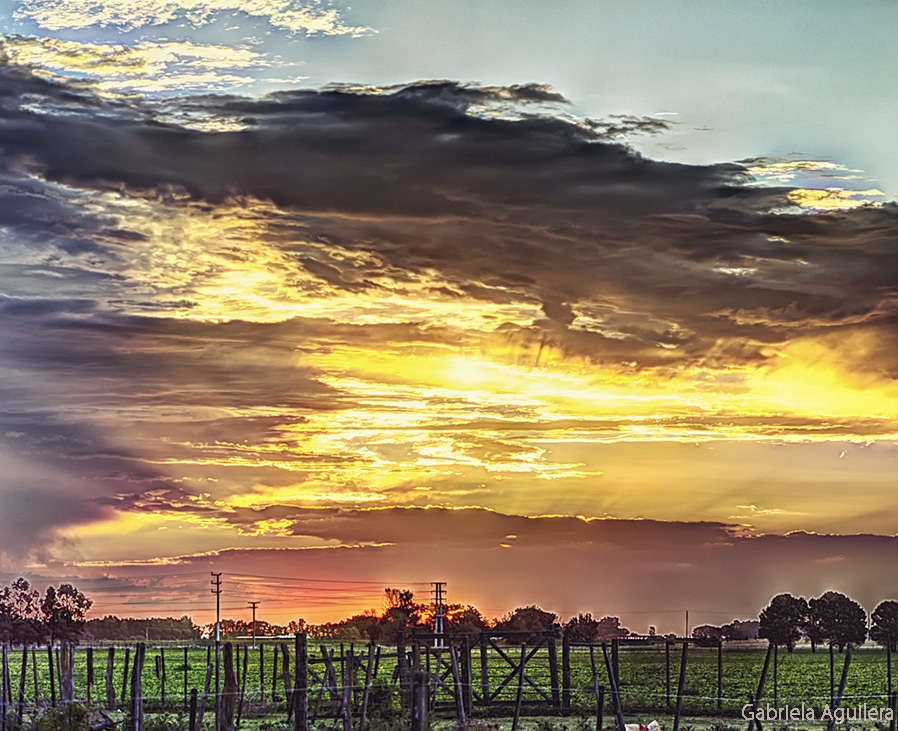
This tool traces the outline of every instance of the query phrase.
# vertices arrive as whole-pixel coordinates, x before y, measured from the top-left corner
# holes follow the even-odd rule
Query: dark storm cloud
[[[881,343],[854,366],[893,379],[898,373],[894,333],[898,318],[898,206],[824,215],[772,214],[770,209],[788,204],[788,190],[746,188],[747,170],[735,164],[692,166],[646,160],[615,140],[622,135],[663,132],[662,121],[631,117],[581,122],[545,110],[564,101],[546,86],[468,87],[447,81],[371,90],[293,91],[258,99],[199,97],[181,102],[109,102],[81,87],[52,82],[18,68],[0,65],[0,245],[15,248],[14,264],[5,264],[0,319],[4,448],[56,472],[55,476],[22,469],[22,483],[52,501],[43,479],[84,496],[59,499],[45,516],[24,503],[15,474],[3,483],[10,510],[26,510],[23,532],[8,532],[27,550],[49,540],[54,527],[92,520],[106,510],[206,512],[190,500],[202,489],[177,484],[161,463],[201,455],[221,462],[246,449],[277,443],[285,428],[302,423],[301,413],[335,411],[357,405],[296,362],[295,352],[414,342],[457,345],[483,336],[538,350],[551,344],[574,356],[626,368],[700,364],[725,367],[766,361],[769,347],[799,335],[870,333]],[[145,220],[101,213],[100,193],[144,198],[165,209],[210,217],[238,207],[259,226],[258,240],[289,255],[319,284],[352,293],[377,289],[385,271],[392,282],[415,283],[436,271],[441,295],[504,305],[517,302],[539,305],[545,317],[528,327],[505,322],[490,337],[415,324],[350,325],[298,318],[280,324],[191,322],[122,314],[192,306],[202,292],[185,285],[179,299],[160,300],[150,285],[131,294],[114,290],[130,276],[114,262],[131,263],[158,244]],[[248,531],[259,519],[291,520],[294,534],[350,542],[390,542],[397,534],[416,544],[464,533],[489,546],[513,533],[535,545],[675,541],[679,524],[587,522],[445,511],[306,511],[277,506],[221,514]],[[203,131],[171,122],[179,104],[185,116],[244,123],[243,131]],[[705,524],[682,530],[712,545],[731,539],[727,525]],[[231,467],[224,495],[259,479],[245,467]],[[297,450],[280,456],[301,483],[303,463],[323,458]],[[275,409],[295,416],[236,416],[254,409]],[[300,250],[302,240],[321,245],[314,257]],[[822,417],[815,429],[845,430]],[[269,472],[267,484],[286,484],[287,477]],[[888,430],[873,420],[863,428],[883,434]]]
[[[377,255],[388,266],[411,277],[428,270],[438,270],[454,289],[482,299],[508,298],[541,303],[547,319],[539,326],[560,348],[598,360],[648,366],[681,362],[704,363],[712,350],[727,362],[763,361],[765,344],[781,343],[797,335],[858,328],[878,333],[892,330],[898,309],[898,258],[893,243],[898,224],[896,205],[823,215],[771,214],[769,209],[788,204],[787,191],[746,187],[747,170],[735,164],[692,166],[647,160],[611,140],[621,134],[660,131],[663,121],[637,118],[576,122],[542,113],[509,118],[472,115],[471,105],[562,102],[548,87],[467,87],[447,81],[362,91],[342,89],[283,92],[259,100],[207,97],[185,102],[211,116],[240,120],[249,127],[240,132],[202,132],[151,119],[152,109],[86,103],[87,96],[7,68],[2,78],[6,87],[26,87],[28,99],[49,99],[40,115],[8,96],[4,113],[5,165],[14,169],[26,165],[52,180],[76,186],[124,190],[180,205],[214,205],[243,196],[273,201],[282,211],[270,224],[268,241],[288,249],[288,232]],[[370,285],[345,263],[309,260],[309,273],[351,292]],[[898,354],[886,347],[874,367],[885,373],[898,374]]]
[[[30,463],[19,454],[9,452],[0,444],[0,460],[5,468],[0,479],[0,556],[18,561],[29,557],[47,558],[46,549],[58,540],[55,532],[58,528],[103,518],[108,513],[103,506],[93,503],[89,498],[89,485],[77,477],[56,471],[43,465]]]
[[[265,520],[291,521],[293,534],[336,540],[347,544],[396,542],[402,545],[449,545],[462,542],[466,547],[493,546],[503,543],[531,546],[581,543],[633,548],[644,544],[647,535],[651,535],[655,548],[679,545],[684,542],[691,545],[728,543],[735,527],[717,523],[684,523],[653,521],[591,520],[565,516],[529,517],[507,515],[479,508],[452,509],[407,507],[364,509],[323,508],[309,509],[274,505],[260,509],[235,509],[222,514],[228,521],[239,526],[250,526]]]

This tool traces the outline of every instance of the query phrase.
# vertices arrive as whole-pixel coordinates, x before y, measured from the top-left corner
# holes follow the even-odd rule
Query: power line
[[[295,582],[301,582],[305,581],[309,582],[326,583],[352,584],[384,586],[391,583],[400,584],[407,586],[427,586],[429,582],[412,582],[402,581],[398,582],[384,581],[351,580],[329,579],[322,579],[298,577],[291,577],[245,574],[231,574],[235,578],[241,578],[262,579]]]

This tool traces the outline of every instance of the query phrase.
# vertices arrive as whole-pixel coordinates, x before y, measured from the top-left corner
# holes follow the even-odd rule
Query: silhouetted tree
[[[758,635],[767,639],[770,643],[786,646],[790,653],[801,636],[801,629],[808,613],[808,604],[803,598],[795,597],[788,593],[784,593],[774,597],[766,608],[760,613]]]
[[[0,590],[0,640],[5,644],[16,644],[27,646],[39,643],[44,632],[44,621],[39,592],[31,588],[27,580],[20,577]]]
[[[88,640],[130,640],[146,638],[160,640],[194,640],[201,638],[201,629],[195,625],[189,616],[185,615],[179,618],[122,618],[112,615],[107,615],[101,618],[93,618],[86,621],[82,638]]]
[[[756,620],[735,620],[721,627],[724,639],[731,640],[744,640],[757,639],[759,635],[759,622]]]
[[[501,632],[526,632],[533,633],[523,638],[528,643],[534,642],[538,633],[542,633],[552,628],[557,620],[557,615],[543,610],[534,604],[516,608],[495,624],[494,629]]]
[[[571,642],[593,642],[597,639],[599,630],[599,622],[589,613],[584,614],[580,613],[576,617],[572,617],[564,626],[565,635]]]
[[[60,642],[69,642],[76,643],[79,639],[85,624],[85,616],[92,604],[92,600],[70,584],[61,584],[57,590],[52,586],[47,587],[41,607],[43,618],[43,625],[49,643]]]
[[[295,620],[290,620],[287,626],[287,633],[295,635],[295,634],[308,632],[309,626],[304,618],[299,618]]]
[[[758,638],[759,622],[754,620],[733,620],[732,622],[720,626],[708,625],[701,625],[693,629],[692,636],[697,639],[706,641],[698,643],[708,646],[716,645],[718,640],[743,640],[754,639]]]
[[[487,628],[488,625],[486,620],[477,608],[472,605],[451,605],[447,608],[446,621],[446,631],[451,634],[469,634],[478,633]]]
[[[629,629],[622,626],[619,617],[603,616],[598,622],[598,629],[596,639],[601,640],[611,639],[625,637],[631,634]]]
[[[809,612],[819,626],[824,639],[837,647],[841,653],[847,643],[860,644],[866,639],[866,612],[857,602],[838,592],[828,591],[818,598],[809,600]]]
[[[384,593],[387,601],[388,607],[379,621],[379,641],[389,643],[395,642],[401,633],[406,633],[420,624],[421,616],[425,608],[424,606],[415,602],[413,592],[409,590],[386,588]]]
[[[875,609],[872,615],[872,623],[870,631],[870,638],[884,647],[888,647],[893,652],[898,650],[898,602],[891,600],[887,600],[880,603]]]
[[[814,602],[817,600],[811,599],[808,603],[808,607],[807,612],[801,626],[802,633],[811,642],[811,651],[816,652],[817,646],[827,640],[826,636],[819,613],[814,611]]]
[[[692,637],[697,640],[698,646],[716,646],[718,642],[724,639],[724,631],[723,627],[711,625],[700,625],[693,628]]]

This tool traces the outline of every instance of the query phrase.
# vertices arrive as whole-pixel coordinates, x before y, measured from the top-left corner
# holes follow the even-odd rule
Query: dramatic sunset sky
[[[248,619],[251,600],[267,621],[332,621],[381,604],[384,586],[413,588],[423,600],[432,581],[446,581],[449,601],[475,604],[490,617],[531,602],[567,617],[580,611],[618,615],[631,630],[683,631],[687,608],[691,625],[753,618],[775,593],[846,592],[870,610],[898,593],[898,151],[895,141],[898,4],[890,0],[556,0],[359,0],[355,3],[299,0],[0,0],[0,581],[23,575],[39,586],[69,580],[95,599],[93,614],[214,616],[209,571],[222,572],[224,615]]]

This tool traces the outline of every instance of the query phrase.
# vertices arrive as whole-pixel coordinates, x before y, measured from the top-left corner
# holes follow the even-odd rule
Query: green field
[[[720,707],[717,695],[717,649],[690,647],[686,667],[682,714],[694,716],[738,716],[749,695],[756,693],[765,655],[765,649],[730,647],[724,648]],[[147,711],[184,711],[192,688],[202,692],[208,659],[214,661],[212,646],[148,645],[142,681]],[[621,647],[619,658],[622,702],[627,715],[668,714],[675,703],[680,661],[680,646],[671,646],[668,665],[663,646],[649,649]],[[821,708],[830,703],[830,655],[825,648],[813,654],[803,647],[793,653],[779,652],[776,674],[771,667],[763,695],[763,703]],[[238,681],[246,689],[244,716],[286,717],[286,704],[280,659],[276,675],[273,661],[275,644],[268,642],[255,649],[240,643]],[[854,651],[845,689],[843,707],[884,707],[887,702],[886,654],[879,648],[862,648]],[[489,649],[487,673],[489,694],[494,696],[489,705],[482,703],[483,683],[479,650],[472,653],[470,671],[476,715],[491,716],[507,714],[517,695],[517,675],[496,649]],[[106,701],[107,647],[93,647],[93,683],[88,690],[88,647],[80,646],[75,653],[75,698],[103,706]],[[593,713],[596,704],[589,649],[573,647],[570,655],[570,695],[572,715]],[[26,706],[46,704],[60,690],[50,682],[47,648],[38,648],[36,653],[29,652],[24,685]],[[309,640],[310,669],[320,674],[325,669],[320,648],[323,643],[335,656],[335,669],[340,678],[340,651],[367,655],[367,645]],[[526,673],[548,698],[561,698],[563,689],[552,690],[548,649],[542,647],[526,665]],[[125,658],[133,668],[134,647],[115,647],[112,677],[118,708],[126,709],[129,683],[125,675]],[[329,716],[336,707],[328,693],[319,693],[320,684],[310,677],[309,712]],[[394,685],[395,647],[382,647],[376,682],[382,687]],[[447,654],[444,650],[441,674],[444,684],[434,693],[439,705],[452,706],[454,683]],[[557,709],[528,683],[522,696],[529,712],[557,713]],[[605,687],[605,718],[613,719],[611,692],[602,650],[596,649],[597,684]],[[7,653],[13,702],[17,696],[22,666],[22,650],[10,648]],[[364,674],[364,660],[356,676],[355,704],[358,708]],[[834,684],[838,688],[844,655],[835,653]],[[277,645],[289,648],[291,684],[293,676],[293,640]],[[516,663],[521,650],[511,645],[504,652]],[[155,669],[165,669],[163,705],[163,684]],[[430,656],[430,671],[436,671],[435,657]],[[557,676],[562,677],[560,648]],[[31,659],[37,658],[37,673]],[[505,689],[496,691],[507,680]]]

